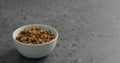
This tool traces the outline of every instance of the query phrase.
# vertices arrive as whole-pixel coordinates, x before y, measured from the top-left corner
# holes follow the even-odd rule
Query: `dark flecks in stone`
[[[0,13],[1,17],[3,14],[1,11]]]
[[[67,37],[63,39],[68,40],[69,40]]]
[[[73,63],[77,63],[78,61],[79,60],[74,60]]]
[[[3,42],[0,41],[0,45],[2,45]]]
[[[21,12],[24,12],[24,9],[21,9]]]
[[[102,34],[98,34],[98,37],[103,37],[103,35]]]
[[[69,17],[65,14],[62,16],[67,17]]]
[[[3,7],[1,6],[0,6],[1,9]]]
[[[86,45],[82,45],[82,48],[86,47],[84,46]]]
[[[86,21],[85,20],[86,24],[90,24],[90,22]]]
[[[97,63],[102,63],[100,61],[96,61],[98,62],[94,62]]]
[[[55,27],[57,27],[57,25],[52,26]]]
[[[76,21],[76,23],[80,23],[82,21]]]
[[[36,14],[35,17],[40,17],[40,15],[38,14]],[[43,17],[42,15],[41,17]],[[46,17],[46,19],[47,19],[47,18]]]
[[[76,53],[77,52],[75,48],[71,49],[71,52]]]
[[[65,46],[61,46],[65,49],[67,48]]]
[[[94,36],[93,32],[91,35],[92,36]]]
[[[56,57],[60,56],[56,53],[53,55]]]
[[[91,57],[87,56],[88,62],[92,63],[94,59],[92,58],[94,57]]]
[[[74,27],[73,29],[72,27],[72,31],[75,31]]]
[[[65,9],[67,7],[64,6],[63,8]]]
[[[102,60],[103,61],[107,58],[105,57],[100,59]]]
[[[55,4],[55,6],[58,6],[58,4]]]
[[[92,40],[92,38],[89,39]]]
[[[82,32],[81,30],[81,34],[84,34],[83,30]]]
[[[86,40],[87,39],[90,37],[86,36]]]
[[[100,52],[100,49],[97,49],[98,52]]]
[[[56,47],[60,47],[60,44],[56,44]]]
[[[80,21],[85,21],[87,19],[85,17],[81,16],[80,19]]]
[[[76,47],[77,45],[77,43],[73,43],[72,46],[72,47]]]
[[[60,11],[56,10],[54,11],[57,13]]]
[[[61,41],[63,41],[62,37],[60,40]]]
[[[77,38],[73,39],[76,41],[79,41],[79,39]]]
[[[27,19],[25,15],[23,18],[25,21]]]
[[[104,37],[111,38],[113,36],[107,35]]]
[[[50,63],[51,63],[55,61],[55,59],[52,59]]]
[[[91,56],[89,61],[92,62],[93,62],[93,58]]]
[[[79,41],[79,39],[77,35],[76,35],[74,39],[75,41]]]
[[[62,21],[65,21],[65,19],[62,19]]]
[[[55,15],[51,14],[50,17],[53,17]]]
[[[43,15],[41,17],[48,17],[44,15]],[[35,15],[38,16],[38,14]],[[48,19],[49,18],[47,18],[47,19]]]
[[[86,57],[89,58],[89,56]]]
[[[71,53],[66,54],[69,56],[73,56],[73,54]]]
[[[4,21],[7,21],[7,19],[4,19]]]
[[[2,19],[0,24],[2,24],[3,28],[9,27],[8,26],[6,21],[8,20],[3,18],[3,21]]]

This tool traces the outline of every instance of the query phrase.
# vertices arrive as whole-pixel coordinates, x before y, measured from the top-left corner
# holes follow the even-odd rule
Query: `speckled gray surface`
[[[0,63],[120,63],[120,1],[118,0],[0,0]],[[52,53],[48,56],[44,58],[38,59],[32,59],[26,58],[19,54],[16,50],[14,46],[13,47],[12,33],[15,29],[21,26],[29,24],[44,24],[49,25],[57,29],[59,33],[59,38],[56,47]]]

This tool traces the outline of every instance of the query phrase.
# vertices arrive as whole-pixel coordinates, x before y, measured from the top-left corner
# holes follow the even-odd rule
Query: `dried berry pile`
[[[22,31],[20,33],[16,38],[16,40],[17,40],[23,43],[30,44],[41,44],[46,43],[50,41],[55,38],[54,34],[52,34],[50,30],[44,30],[39,27],[32,27],[34,28],[25,29]]]

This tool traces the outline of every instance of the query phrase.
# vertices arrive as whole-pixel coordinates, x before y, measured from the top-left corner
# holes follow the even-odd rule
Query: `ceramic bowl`
[[[55,48],[58,36],[58,33],[53,27],[45,25],[39,24],[29,24],[31,25],[27,25],[20,27],[14,31],[12,36],[13,36],[14,41],[14,45],[20,54],[21,54],[26,57],[33,58],[38,58],[43,57],[51,53],[53,50]],[[20,42],[17,40],[16,41],[16,37],[23,29],[35,27],[36,26],[37,26],[41,28],[42,29],[46,29],[44,30],[48,29],[46,30],[51,30],[51,31],[55,36],[55,38],[49,42],[42,44],[27,44]]]

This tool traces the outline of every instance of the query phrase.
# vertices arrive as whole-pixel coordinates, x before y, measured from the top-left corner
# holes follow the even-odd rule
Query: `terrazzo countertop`
[[[0,63],[120,63],[120,1],[118,0],[0,0]],[[21,26],[29,24],[44,24],[49,25],[53,27],[59,32],[59,36],[58,41],[56,47],[53,52],[46,57],[42,58],[34,59],[27,58],[18,53],[13,44],[12,34],[14,30]]]

